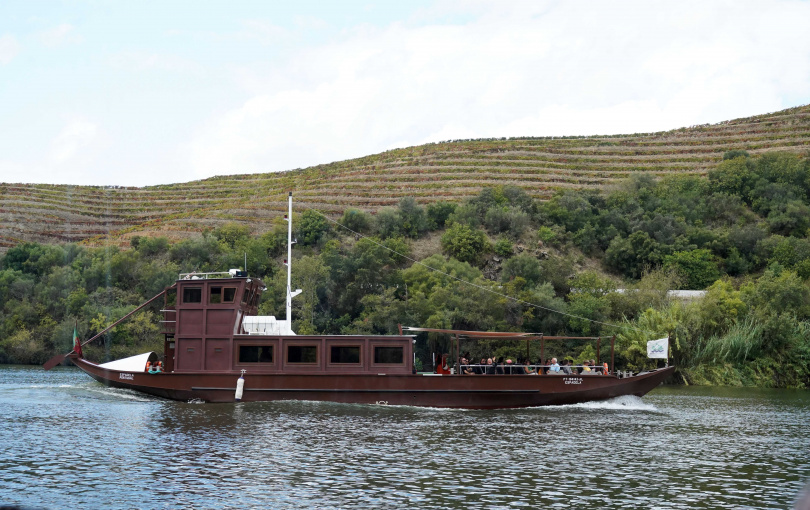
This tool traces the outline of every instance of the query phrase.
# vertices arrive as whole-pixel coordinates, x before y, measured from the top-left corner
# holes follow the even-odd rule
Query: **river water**
[[[798,493],[810,479],[810,391],[682,387],[660,387],[644,398],[628,397],[602,403],[516,410],[470,411],[299,402],[212,404],[171,402],[104,387],[76,369],[59,367],[47,373],[36,367],[0,366],[0,504],[34,508],[561,508],[654,508],[666,509],[733,508],[792,508]]]

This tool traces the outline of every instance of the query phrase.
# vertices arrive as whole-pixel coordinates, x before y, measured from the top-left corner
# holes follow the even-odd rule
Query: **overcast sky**
[[[389,149],[451,139],[512,136],[611,134],[657,131],[748,116],[810,103],[810,2],[794,0],[742,1],[442,1],[342,2],[308,1],[55,1],[3,0],[0,4],[0,181],[96,185],[147,185],[187,181],[225,174],[283,171],[373,154]]]

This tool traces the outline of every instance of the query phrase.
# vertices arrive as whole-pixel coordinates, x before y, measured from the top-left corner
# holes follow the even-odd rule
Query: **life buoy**
[[[162,373],[163,371],[161,364],[161,362],[157,361],[154,365],[150,363],[152,362],[147,362],[147,371],[149,374],[153,374]]]

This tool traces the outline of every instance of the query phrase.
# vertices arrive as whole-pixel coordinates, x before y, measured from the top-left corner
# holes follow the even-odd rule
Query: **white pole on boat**
[[[292,295],[291,282],[291,260],[292,238],[292,192],[289,192],[288,201],[288,214],[287,218],[288,222],[288,243],[287,266],[286,312],[286,319],[291,327],[292,323],[291,310]]]

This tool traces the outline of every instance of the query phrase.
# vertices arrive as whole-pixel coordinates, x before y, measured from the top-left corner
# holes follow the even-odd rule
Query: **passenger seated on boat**
[[[496,375],[504,375],[505,373],[503,366],[504,362],[504,358],[499,356],[498,361],[494,363],[495,371]]]
[[[561,367],[560,366],[562,374],[571,375],[572,371],[569,365],[570,361],[566,359],[567,360],[563,360]]]
[[[585,373],[591,373],[592,371],[590,367],[589,366],[589,362],[590,361],[587,360],[583,361],[582,367],[580,370],[580,374]]]
[[[531,375],[537,375],[537,371],[530,363],[530,361],[531,360],[527,359],[523,362],[525,363],[523,367],[524,374]]]
[[[513,372],[513,368],[516,368],[511,364],[513,363],[511,359],[506,359],[504,369],[505,373],[510,375],[517,372]]]
[[[474,367],[474,371],[476,375],[483,375],[487,372],[485,372],[486,368],[486,359],[482,358],[479,365],[475,365]]]
[[[494,375],[496,372],[495,366],[494,366],[492,358],[487,358],[486,364],[486,369],[485,373],[488,375]]]
[[[560,372],[560,366],[558,363],[556,358],[553,358],[549,361],[551,361],[549,369],[549,373],[552,374],[559,374]]]
[[[471,365],[469,365],[469,361],[465,358],[462,357],[461,360],[460,373],[464,375],[474,375],[475,373]]]

